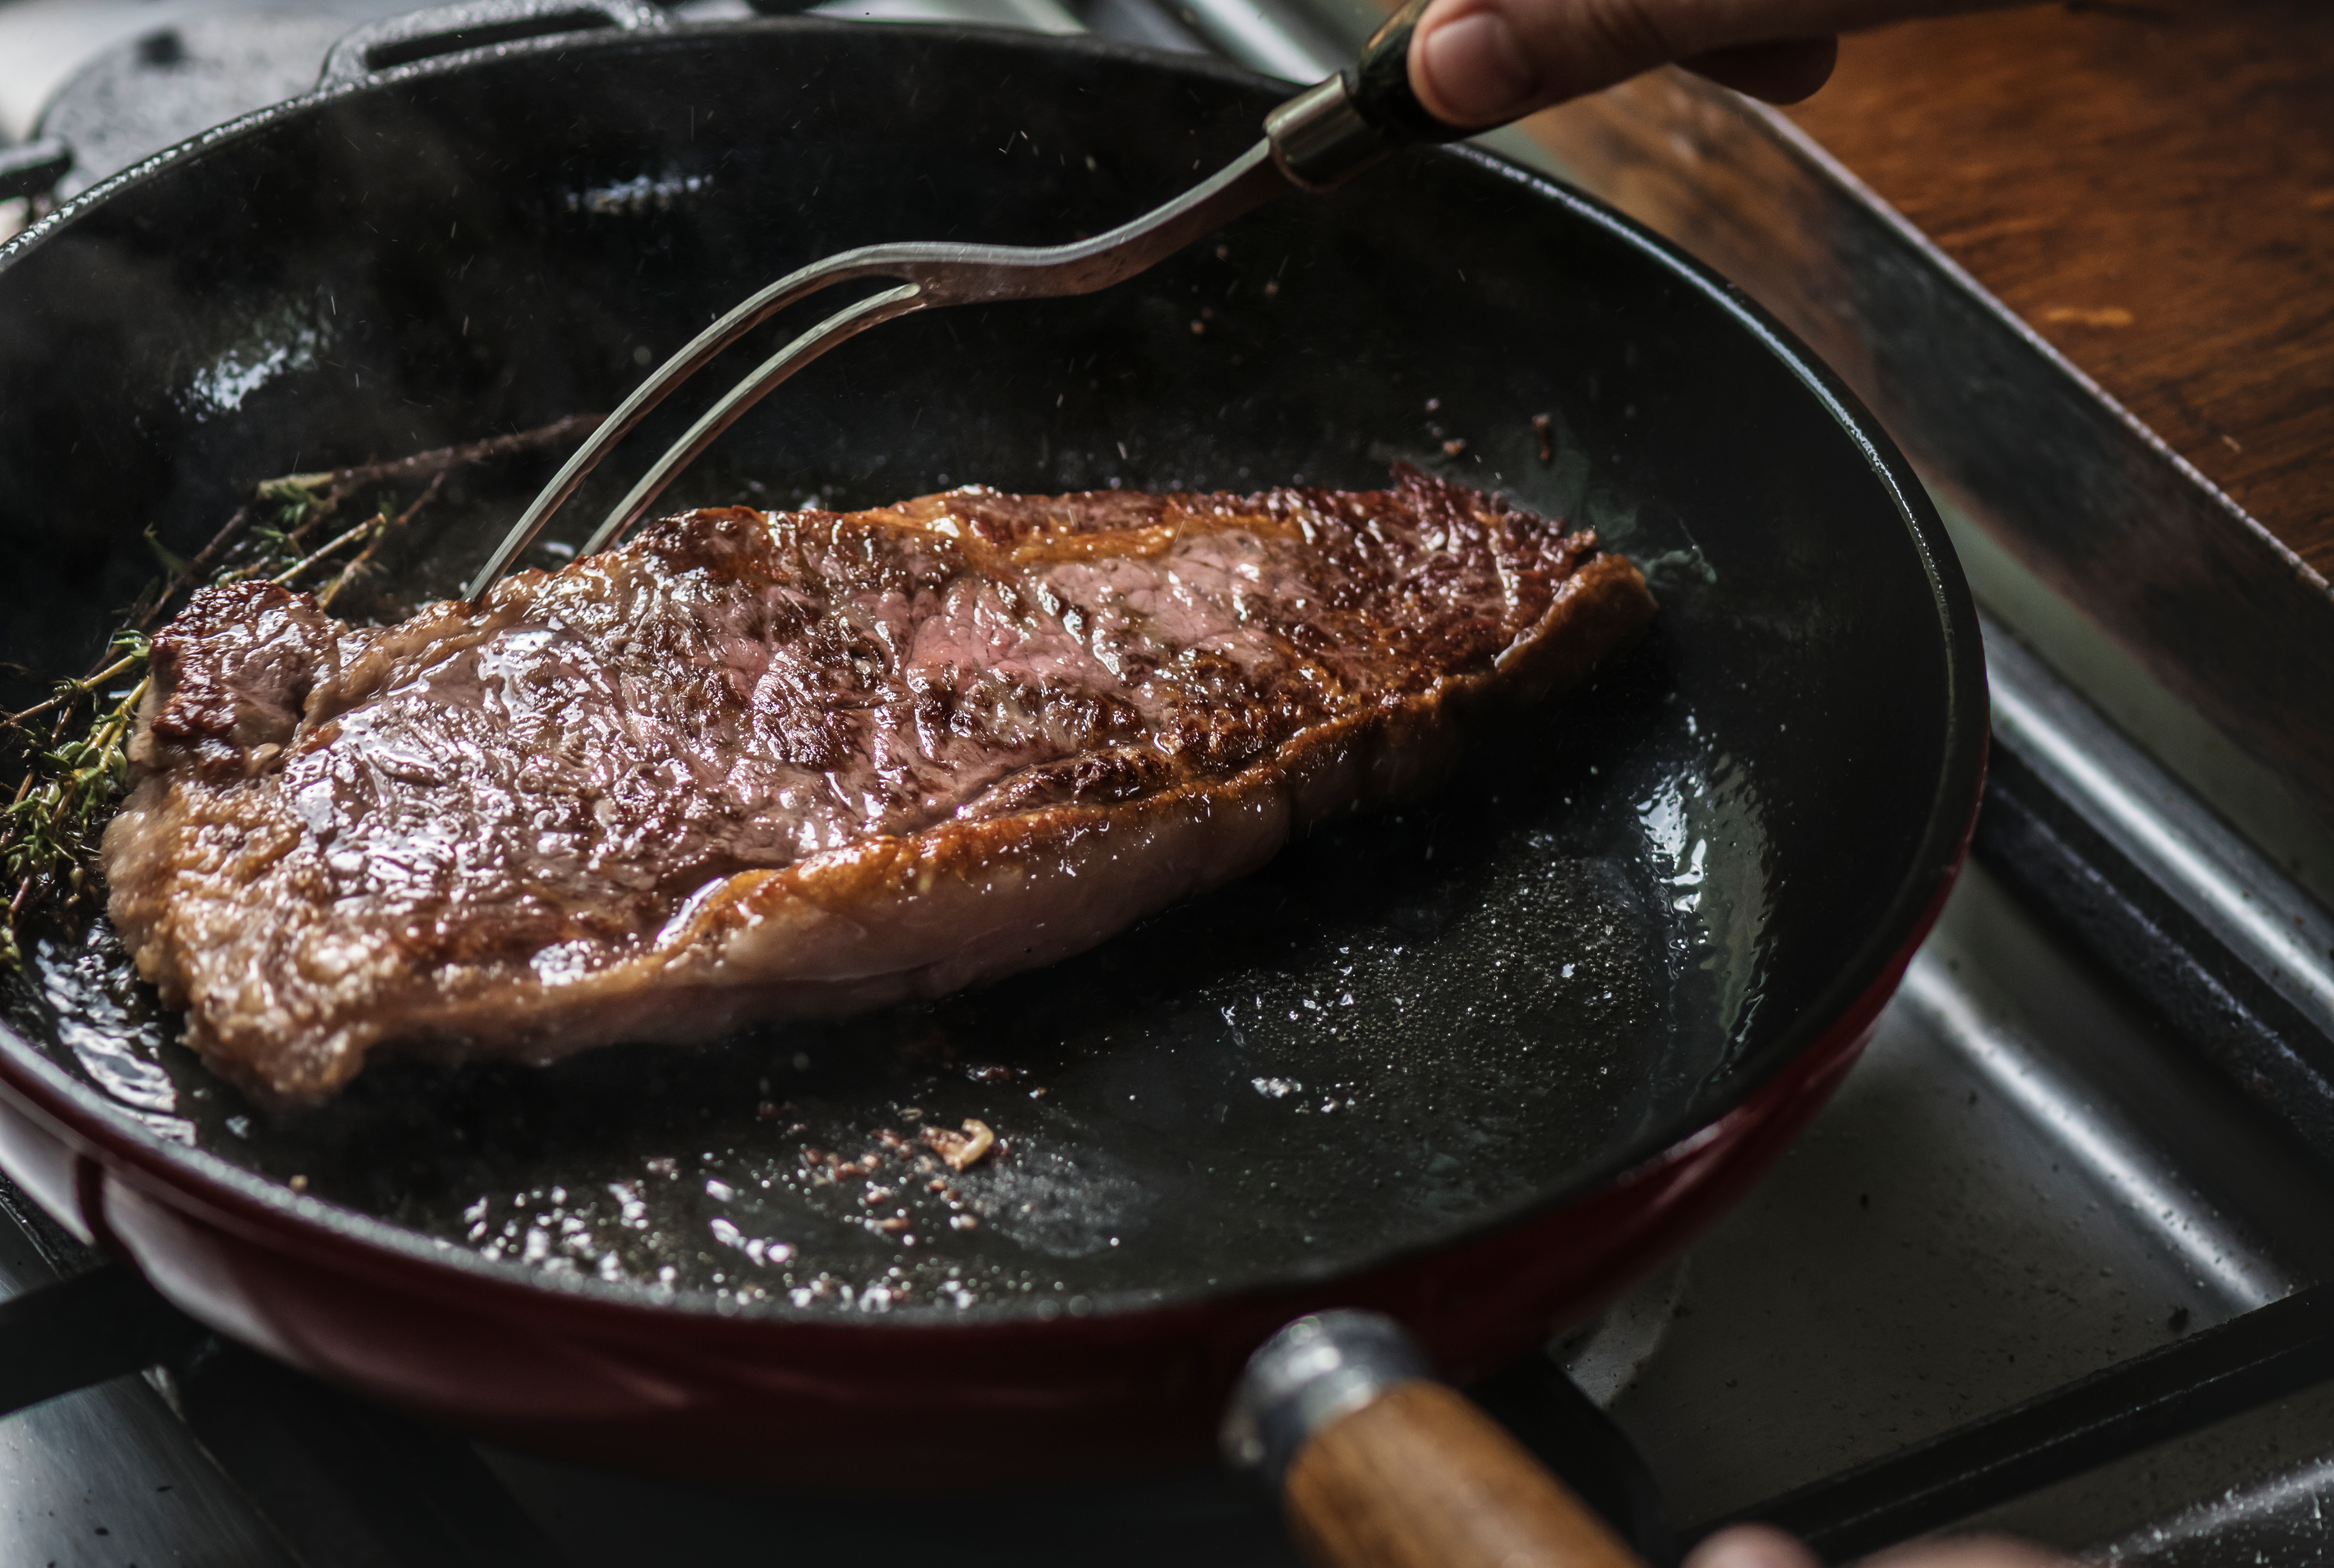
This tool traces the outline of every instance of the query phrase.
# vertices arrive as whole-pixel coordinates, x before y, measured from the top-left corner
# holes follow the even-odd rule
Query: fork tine
[[[605,547],[738,416],[804,362],[868,326],[924,306],[1088,293],[1140,272],[1175,249],[1293,186],[1267,139],[1184,195],[1104,234],[1063,246],[1028,247],[920,243],[861,247],[799,270],[760,291],[709,326],[638,386],[564,465],[509,532],[465,591],[468,601],[477,603],[603,457],[679,385],[745,334],[779,311],[834,284],[871,276],[901,280],[909,287],[876,294],[821,323],[740,383],[663,458],[596,530],[584,553]]]
[[[587,556],[612,545],[655,500],[680,470],[691,463],[738,419],[779,384],[827,351],[872,326],[922,308],[928,303],[922,284],[910,284],[869,296],[832,315],[795,340],[734,386],[669,449],[606,517],[579,553]]]
[[[1175,201],[1089,240],[1049,248],[906,243],[844,254],[837,262],[853,261],[860,276],[877,272],[914,281],[905,286],[872,296],[821,322],[748,375],[669,450],[603,522],[579,553],[589,555],[615,544],[682,468],[693,462],[742,414],[811,360],[868,327],[927,306],[989,299],[1092,292],[1131,275],[1286,186],[1272,166],[1269,146],[1260,144]]]
[[[762,289],[715,321],[642,381],[571,456],[504,538],[466,589],[464,599],[477,603],[610,450],[681,383],[772,315],[827,287],[864,276],[899,275],[894,260],[898,247],[872,246],[841,254],[792,273]]]

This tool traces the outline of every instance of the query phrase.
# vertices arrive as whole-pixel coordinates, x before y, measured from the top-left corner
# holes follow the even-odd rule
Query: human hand
[[[1433,0],[1416,25],[1408,62],[1411,85],[1424,108],[1448,124],[1471,127],[1500,124],[1537,109],[1599,89],[1671,62],[1770,102],[1792,102],[1811,94],[1832,72],[1838,33],[1916,16],[1984,8],[2008,0]]]
[[[1973,1535],[1896,1548],[1866,1560],[1860,1568],[2073,1568],[2067,1559],[2024,1542],[2000,1535]],[[1801,1542],[1782,1531],[1761,1525],[1742,1525],[1718,1532],[1701,1543],[1687,1556],[1682,1568],[1823,1568],[1820,1560]]]

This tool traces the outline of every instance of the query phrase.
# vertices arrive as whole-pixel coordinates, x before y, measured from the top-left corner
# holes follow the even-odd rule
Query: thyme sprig
[[[128,738],[150,680],[146,669],[150,643],[144,631],[124,629],[110,640],[109,650],[121,656],[88,678],[62,683],[55,697],[26,715],[8,716],[11,726],[43,711],[54,714],[48,746],[32,755],[7,805],[0,810],[0,872],[14,890],[0,922],[0,962],[13,967],[22,960],[14,937],[15,924],[37,888],[60,882],[69,899],[80,896],[108,810],[128,786]],[[103,694],[85,731],[73,736],[66,721],[115,678],[137,678],[127,690]]]
[[[288,587],[316,581],[315,600],[325,610],[371,567],[381,546],[439,498],[448,475],[458,468],[520,453],[572,447],[597,427],[599,416],[574,416],[541,428],[429,451],[396,460],[265,479],[192,560],[177,559],[148,534],[166,573],[139,597],[90,674],[59,682],[49,698],[18,713],[0,715],[0,765],[17,774],[0,813],[0,886],[10,890],[0,913],[0,968],[13,969],[23,962],[16,934],[21,917],[39,903],[69,908],[92,890],[101,832],[130,784],[130,746],[150,682],[151,633],[198,586],[260,580]],[[369,515],[314,543],[347,503],[369,493],[374,504]],[[420,493],[400,508],[397,493],[417,483]]]

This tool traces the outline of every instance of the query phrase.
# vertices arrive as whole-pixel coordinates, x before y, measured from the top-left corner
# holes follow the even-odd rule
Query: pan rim
[[[834,1335],[986,1333],[1075,1320],[1090,1327],[1202,1311],[1244,1300],[1322,1291],[1467,1248],[1584,1202],[1692,1143],[1825,1040],[1910,956],[1952,889],[1981,798],[1988,726],[1981,637],[1975,608],[1942,521],[1903,453],[1832,369],[1741,290],[1661,236],[1585,193],[1470,146],[1413,153],[1468,163],[1598,228],[1723,313],[1794,376],[1859,454],[1904,526],[1936,607],[1943,693],[1942,759],[1915,847],[1889,899],[1861,940],[1789,1024],[1714,1078],[1685,1106],[1558,1181],[1512,1195],[1434,1233],[1344,1256],[1300,1259],[1253,1279],[1094,1293],[1080,1313],[1050,1298],[984,1301],[965,1308],[914,1303],[873,1313],[796,1306],[782,1295],[745,1303],[708,1291],[545,1271],[476,1252],[286,1188],[202,1149],[179,1144],[133,1122],[118,1107],[0,1019],[0,1095],[21,1103],[161,1202],[206,1216],[247,1239],[348,1272],[390,1275],[400,1287],[466,1301],[555,1299],[627,1319],[645,1314]],[[84,213],[217,148],[338,101],[526,55],[672,50],[725,35],[878,34],[928,47],[963,41],[1088,59],[1118,60],[1245,88],[1282,85],[1230,64],[1088,37],[1034,34],[1006,28],[870,24],[794,17],[688,24],[653,31],[521,41],[420,62],[256,111],[110,176],[0,247],[0,274]]]

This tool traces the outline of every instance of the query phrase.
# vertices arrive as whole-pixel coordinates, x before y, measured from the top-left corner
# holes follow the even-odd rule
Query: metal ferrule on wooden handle
[[[1399,1325],[1379,1314],[1341,1310],[1297,1320],[1256,1352],[1234,1398],[1223,1433],[1227,1458],[1278,1486],[1292,1538],[1308,1560],[1323,1568],[1643,1568],[1634,1553],[1583,1501],[1463,1396],[1430,1377],[1423,1357]]]
[[[1418,100],[1408,78],[1408,56],[1415,29],[1430,0],[1407,0],[1367,42],[1355,65],[1288,101],[1267,116],[1266,133],[1275,160],[1285,176],[1302,188],[1320,193],[1336,188],[1406,145],[1453,140],[1471,133],[1437,120]]]

